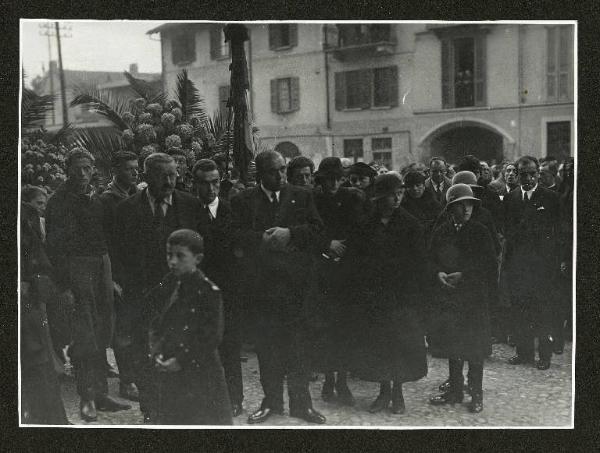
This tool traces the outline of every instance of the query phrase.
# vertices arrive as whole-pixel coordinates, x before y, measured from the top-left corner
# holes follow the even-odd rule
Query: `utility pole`
[[[68,124],[68,108],[66,96],[66,89],[62,59],[61,38],[68,38],[72,35],[64,33],[72,31],[70,26],[60,26],[58,22],[53,23],[47,22],[38,26],[43,30],[40,34],[48,37],[49,67],[50,94],[54,95],[54,72],[52,68],[51,37],[56,36],[58,53],[58,65],[62,107],[62,114],[63,126]],[[52,113],[52,125],[56,123],[54,110]]]

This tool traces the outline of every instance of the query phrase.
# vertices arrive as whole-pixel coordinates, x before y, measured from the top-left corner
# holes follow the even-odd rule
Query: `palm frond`
[[[87,128],[75,128],[73,131],[73,143],[86,149],[95,157],[97,166],[104,169],[108,169],[114,155],[126,147],[121,137],[121,133],[114,128],[99,127],[93,128],[89,127]]]
[[[122,120],[122,115],[130,110],[132,99],[114,94],[108,91],[99,90],[92,87],[76,87],[74,90],[75,98],[71,101],[70,106],[81,106],[91,112],[96,113],[106,118],[117,128],[122,131],[130,127]]]
[[[24,87],[22,93],[21,120],[21,125],[23,129],[28,129],[41,126],[40,122],[43,122],[47,114],[53,110],[55,97],[52,95],[38,95],[32,90]]]
[[[204,106],[204,102],[193,82],[188,77],[187,70],[184,69],[178,74],[175,92],[176,99],[181,106],[183,121],[189,121],[192,117],[196,117],[203,121],[208,117]]]
[[[72,137],[76,129],[71,123],[69,123],[58,130],[54,132],[46,132],[43,138],[44,142],[50,144],[57,146],[60,144],[67,145]]]
[[[148,104],[155,103],[163,105],[167,102],[167,95],[160,89],[155,87],[150,83],[142,79],[137,78],[125,70],[124,74],[127,79],[131,89],[138,97],[145,99]]]

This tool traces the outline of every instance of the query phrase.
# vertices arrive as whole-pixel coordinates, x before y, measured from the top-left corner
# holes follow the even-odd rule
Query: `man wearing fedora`
[[[322,398],[326,401],[332,401],[335,396],[342,405],[354,405],[354,399],[347,385],[346,378],[348,366],[347,359],[350,353],[348,349],[348,340],[351,335],[345,307],[346,298],[341,295],[346,283],[343,278],[341,261],[344,257],[346,250],[346,241],[360,223],[365,215],[365,193],[354,187],[341,187],[344,171],[341,160],[337,157],[326,157],[321,162],[315,176],[316,187],[313,191],[316,207],[325,225],[318,244],[319,253],[316,276],[319,306],[326,325],[324,350],[318,352],[319,359],[323,359],[323,363],[318,365],[325,370],[325,380],[322,390]],[[337,370],[337,381],[335,376]]]
[[[535,354],[534,339],[537,335],[539,340],[537,369],[545,370],[550,367],[553,345],[552,320],[557,307],[558,282],[561,268],[559,244],[560,212],[558,193],[542,187],[538,184],[539,174],[539,163],[534,157],[523,156],[516,163],[520,187],[507,194],[504,199],[506,220],[506,239],[505,268],[510,287],[511,301],[514,311],[514,326],[516,330],[516,355],[508,361],[513,365],[533,363]]]
[[[447,221],[434,231],[430,246],[430,259],[434,269],[437,293],[435,297],[439,307],[439,322],[431,334],[438,356],[449,358],[449,385],[441,394],[434,396],[430,399],[431,404],[436,405],[461,403],[463,399],[463,368],[465,360],[469,362],[470,385],[472,398],[469,409],[473,412],[481,412],[483,408],[483,393],[482,389],[483,363],[490,351],[490,332],[488,306],[489,289],[496,279],[497,264],[495,251],[490,233],[486,227],[471,219],[474,206],[481,201],[474,197],[471,188],[465,184],[455,184],[446,193],[446,210],[449,215]]]

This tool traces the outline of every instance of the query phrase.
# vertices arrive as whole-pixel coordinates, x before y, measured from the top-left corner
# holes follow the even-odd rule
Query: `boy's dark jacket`
[[[148,302],[155,316],[151,322],[149,333],[149,344],[151,356],[162,354],[164,360],[175,357],[184,370],[197,368],[221,370],[221,366],[216,349],[222,340],[223,328],[223,320],[221,290],[200,272],[196,271],[178,278],[169,272],[161,283],[148,293]],[[173,296],[177,287],[177,295]]]

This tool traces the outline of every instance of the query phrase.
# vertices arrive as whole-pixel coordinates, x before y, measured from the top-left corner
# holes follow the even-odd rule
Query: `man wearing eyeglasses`
[[[444,206],[446,202],[446,198],[445,196],[448,189],[452,184],[450,179],[446,176],[447,170],[447,165],[445,160],[440,157],[432,157],[429,163],[430,177],[425,180],[425,189],[431,193],[437,202]]]
[[[550,367],[553,343],[551,322],[557,307],[556,295],[558,291],[556,285],[560,271],[560,255],[558,237],[559,215],[559,199],[555,192],[542,187],[538,184],[539,174],[539,163],[534,157],[524,156],[517,161],[516,166],[520,187],[507,194],[504,199],[505,209],[506,255],[505,267],[510,288],[511,303],[513,308],[516,346],[516,355],[508,360],[511,365],[533,363],[535,355],[534,339],[537,335],[539,340],[537,368],[543,371]]]

